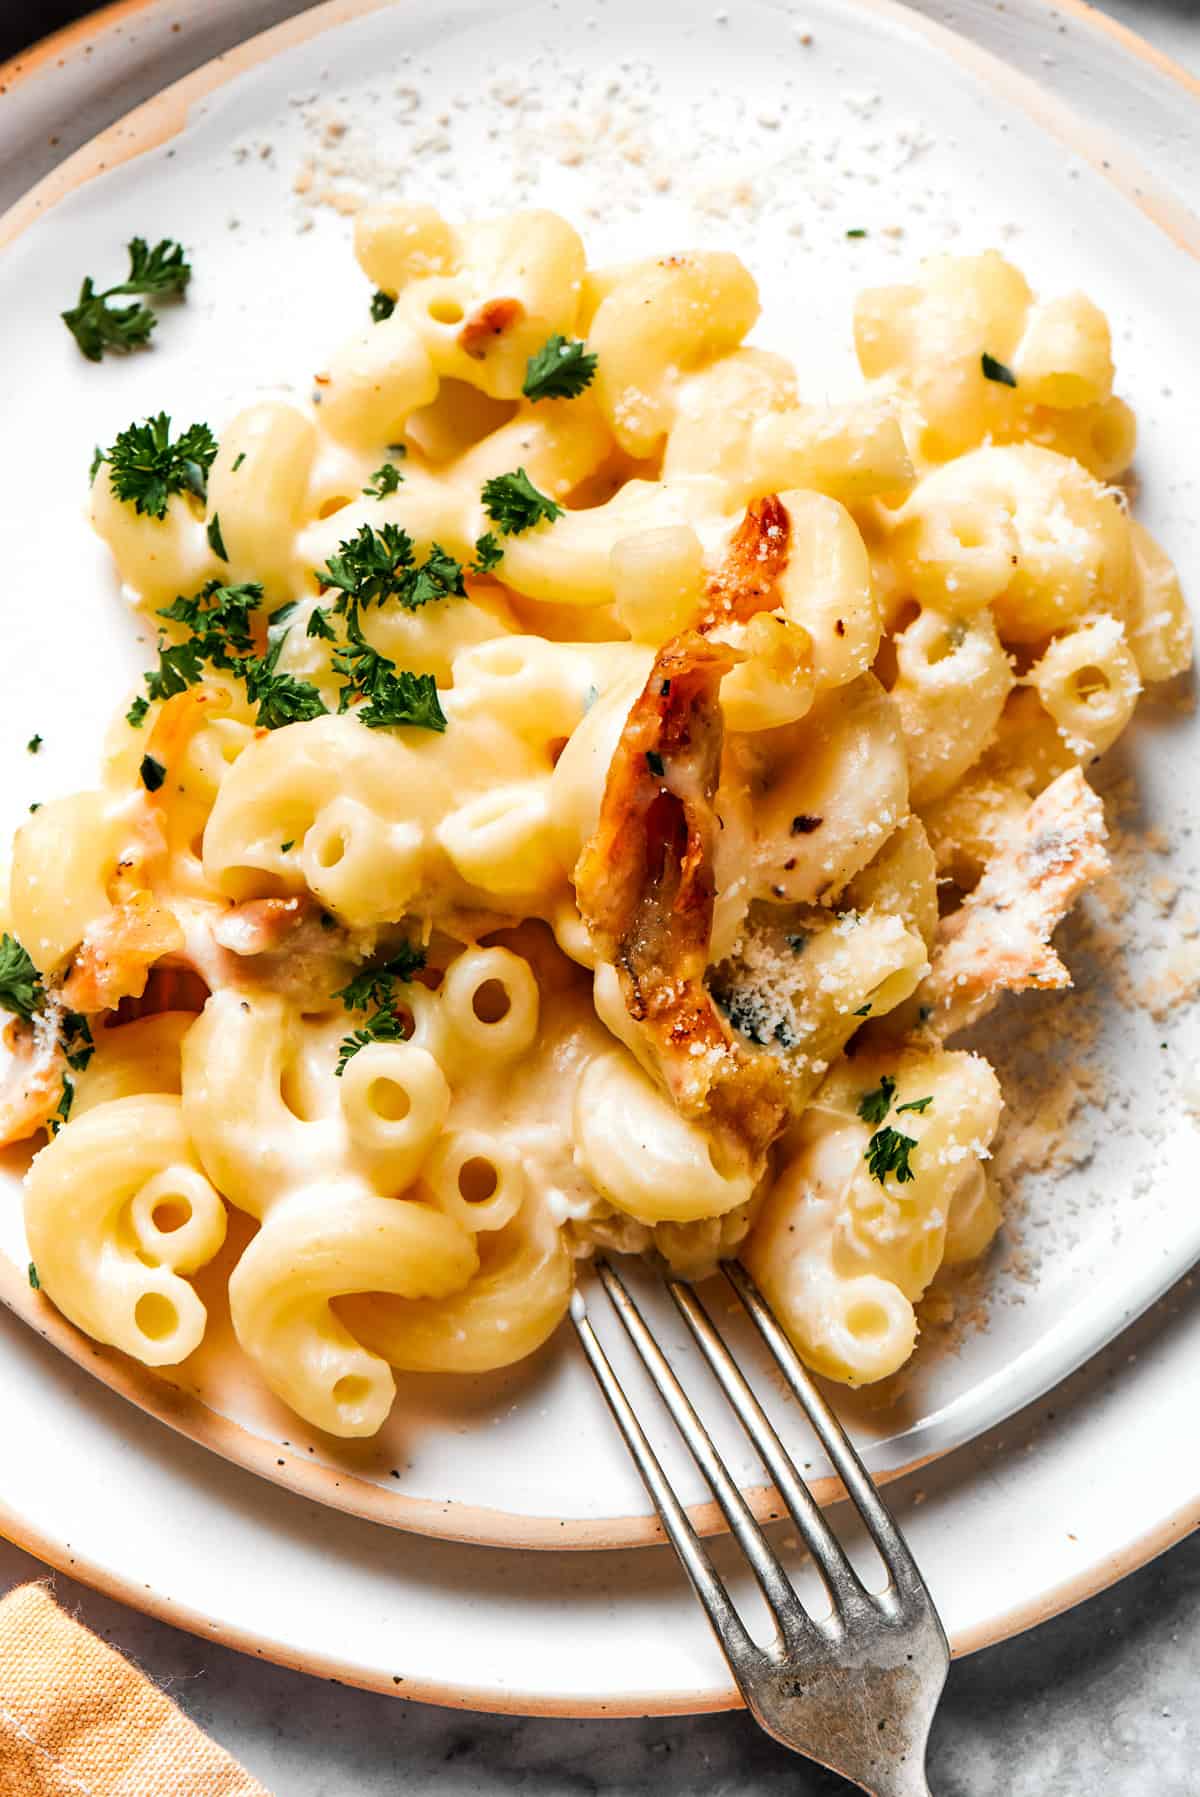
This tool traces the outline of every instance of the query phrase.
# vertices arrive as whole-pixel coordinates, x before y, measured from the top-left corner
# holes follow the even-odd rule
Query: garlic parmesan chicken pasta
[[[1173,568],[1114,486],[1133,454],[1134,417],[1115,396],[1107,321],[1082,294],[1038,296],[999,254],[933,259],[906,285],[864,292],[853,317],[862,394],[836,406],[804,397],[786,360],[745,343],[760,309],[754,279],[733,254],[700,251],[593,269],[572,226],[544,211],[455,226],[425,206],[391,206],[358,215],[355,251],[375,291],[370,321],[315,376],[312,404],[257,403],[214,430],[157,415],[119,431],[93,465],[89,515],[158,637],[157,663],[123,705],[92,789],[41,805],[16,832],[0,974],[10,1053],[1,1111],[5,1141],[46,1135],[25,1186],[32,1280],[78,1328],[153,1367],[185,1361],[209,1321],[193,1276],[223,1251],[230,1210],[246,1213],[227,1287],[236,1338],[268,1386],[310,1423],[341,1437],[376,1432],[395,1398],[395,1370],[485,1372],[532,1353],[565,1315],[577,1260],[597,1247],[650,1254],[689,1277],[740,1254],[810,1366],[853,1385],[892,1374],[914,1350],[917,1303],[940,1267],[980,1256],[1000,1222],[987,1168],[1003,1100],[988,1061],[951,1041],[1008,991],[1070,985],[1051,934],[1105,861],[1103,812],[1084,772],[1126,727],[1143,687],[1188,665],[1190,626]]]

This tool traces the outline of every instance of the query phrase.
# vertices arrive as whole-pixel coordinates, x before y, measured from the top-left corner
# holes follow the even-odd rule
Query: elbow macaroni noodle
[[[314,1426],[348,1437],[379,1429],[404,1371],[485,1372],[536,1351],[565,1313],[576,1259],[598,1244],[653,1252],[689,1277],[739,1251],[809,1364],[856,1384],[894,1373],[915,1347],[918,1303],[939,1269],[984,1253],[1001,1219],[985,1170],[1002,1103],[983,1057],[944,1049],[917,1006],[956,914],[939,918],[939,881],[967,894],[1017,837],[1039,793],[1112,746],[1145,686],[1189,665],[1191,625],[1172,564],[1111,486],[1133,454],[1134,416],[1117,396],[1107,320],[1079,293],[1039,298],[1000,254],[933,258],[910,284],[863,293],[853,323],[865,391],[836,405],[805,402],[786,359],[745,343],[760,310],[755,280],[732,253],[699,251],[591,270],[573,227],[547,211],[454,226],[428,206],[397,204],[358,214],[354,250],[392,313],[352,338],[317,377],[319,406],[255,403],[224,427],[204,497],[174,492],[159,519],[120,500],[101,460],[89,512],[132,599],[150,614],[213,583],[262,588],[250,629],[275,674],[315,696],[307,717],[264,721],[233,663],[217,659],[111,731],[98,788],[44,804],[16,833],[9,916],[49,995],[18,1048],[66,1071],[49,1023],[86,1016],[95,1051],[21,1128],[62,1121],[27,1176],[26,1227],[42,1290],[81,1329],[153,1366],[179,1363],[202,1339],[206,1311],[189,1280],[223,1245],[228,1204],[255,1221],[227,1287],[234,1331],[265,1382]],[[467,568],[461,592],[346,606],[329,570],[357,539],[382,542],[402,530],[416,565],[441,553]],[[354,656],[435,682],[446,728],[378,727],[341,689]],[[762,1137],[732,1136],[700,1064],[767,1077],[780,1108]],[[596,366],[585,391],[526,397],[529,363],[554,338],[583,338]],[[483,488],[520,470],[553,507],[510,529],[493,514]],[[684,995],[694,1038],[686,1081],[646,1019]],[[626,802],[599,897],[583,871],[618,802]],[[671,686],[713,666],[711,695],[689,688],[682,736]],[[672,880],[689,878],[702,913],[697,944]],[[339,613],[361,633],[330,644]],[[683,676],[657,671],[667,643]]]

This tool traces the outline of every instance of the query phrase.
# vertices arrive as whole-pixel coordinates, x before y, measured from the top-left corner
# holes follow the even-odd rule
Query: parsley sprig
[[[364,496],[381,499],[395,493],[398,489],[404,478],[399,468],[392,462],[385,462],[371,474],[367,485],[362,489]]]
[[[403,943],[391,960],[378,967],[366,969],[332,995],[341,999],[347,1011],[371,1011],[364,1024],[347,1035],[340,1044],[336,1075],[341,1077],[349,1061],[363,1048],[374,1042],[391,1042],[406,1040],[412,1026],[397,1011],[396,984],[408,984],[424,966],[426,958],[423,950],[410,943]]]
[[[986,379],[1015,389],[1018,385],[1017,377],[1011,368],[985,351],[981,356],[981,371]]]
[[[119,500],[133,504],[137,513],[163,519],[169,497],[175,493],[190,492],[202,500],[206,498],[207,474],[217,453],[218,443],[206,423],[193,423],[172,443],[170,436],[170,416],[161,411],[157,416],[132,424],[120,433],[100,459],[109,465],[111,488]]]
[[[522,533],[543,520],[551,522],[563,514],[563,508],[535,487],[522,466],[513,472],[495,477],[485,482],[482,491],[483,506],[488,516],[505,536]]]
[[[574,398],[588,387],[594,378],[598,359],[594,353],[588,353],[585,342],[567,339],[555,332],[538,351],[528,359],[522,394],[533,402],[549,398]]]
[[[341,595],[335,608],[343,613],[350,604],[363,607],[393,601],[408,611],[439,599],[465,595],[462,566],[435,542],[424,562],[417,564],[412,540],[405,530],[389,522],[376,529],[364,524],[353,539],[343,542],[316,576],[323,586],[337,589]]]
[[[141,727],[150,701],[170,698],[203,680],[206,668],[224,669],[244,681],[249,702],[258,705],[256,724],[271,729],[325,715],[326,707],[315,686],[277,668],[295,603],[270,614],[267,653],[256,654],[251,617],[263,600],[263,587],[255,582],[226,585],[212,579],[195,596],[180,596],[157,614],[183,626],[189,634],[179,643],[169,643],[160,635],[158,668],[145,674],[146,698],[136,698],[126,715],[130,725]]]
[[[107,302],[114,297],[132,295],[183,296],[193,272],[179,243],[165,238],[151,248],[143,238],[136,237],[127,245],[131,269],[125,281],[98,292],[90,276],[84,279],[76,305],[60,314],[83,354],[90,360],[99,362],[108,348],[124,354],[147,343],[158,319],[153,309],[143,304],[112,308]]]
[[[916,1140],[889,1126],[875,1129],[869,1140],[865,1154],[871,1176],[882,1184],[893,1173],[898,1184],[910,1183],[915,1177],[910,1165],[910,1155],[917,1145]],[[859,1101],[857,1112],[861,1119],[871,1125],[883,1125],[893,1103],[897,1087],[893,1076],[883,1074],[877,1087],[865,1093]],[[896,1106],[896,1115],[908,1112],[923,1114],[933,1102],[933,1094]]]
[[[887,1126],[876,1131],[871,1137],[864,1157],[868,1162],[869,1174],[880,1183],[884,1183],[888,1174],[894,1174],[897,1184],[910,1183],[915,1177],[908,1159],[916,1145],[915,1139]]]
[[[370,314],[373,322],[382,322],[389,318],[395,310],[396,300],[381,289],[376,289],[372,295],[370,302]]]
[[[6,933],[0,936],[0,1007],[29,1022],[44,1002],[45,994],[40,975],[30,956],[17,939]]]

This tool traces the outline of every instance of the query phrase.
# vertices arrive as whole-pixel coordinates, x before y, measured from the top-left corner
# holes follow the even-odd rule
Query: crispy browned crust
[[[790,517],[777,495],[769,494],[752,502],[729,544],[722,564],[709,578],[706,585],[707,607],[699,627],[704,632],[726,623],[743,623],[760,611],[777,609],[782,604],[777,585],[786,569],[790,550]]]
[[[712,1123],[727,1144],[757,1164],[787,1119],[786,1091],[782,1072],[773,1057],[741,1047],[726,1028],[705,985],[714,901],[713,852],[718,823],[714,805],[724,738],[718,687],[735,660],[732,652],[694,632],[684,632],[661,649],[644,689],[632,706],[610,767],[598,825],[575,870],[576,897],[601,955],[616,966],[629,1016],[640,1026],[673,1099],[684,1115]]]
[[[521,300],[509,297],[489,299],[465,320],[457,339],[460,348],[472,359],[481,360],[485,358],[492,339],[501,335],[524,317],[525,310]]]

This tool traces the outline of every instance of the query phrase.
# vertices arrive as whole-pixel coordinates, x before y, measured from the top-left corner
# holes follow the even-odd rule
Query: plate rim
[[[689,1697],[624,1696],[563,1700],[406,1679],[398,1692],[394,1681],[311,1652],[297,1653],[277,1641],[206,1616],[103,1565],[70,1554],[66,1545],[12,1512],[0,1497],[0,1532],[48,1563],[115,1598],[199,1635],[310,1673],[450,1707],[542,1716],[700,1713],[739,1706],[736,1688]],[[186,126],[192,105],[233,78],[299,43],[406,0],[328,0],[252,35],[152,94],[66,157],[0,216],[0,250],[86,181],[169,140]],[[78,1366],[155,1418],[236,1463],[327,1505],[324,1495],[256,1463],[272,1445],[164,1380],[95,1343],[35,1298],[10,1260],[0,1255],[0,1300]],[[656,1517],[578,1520],[571,1539],[530,1539],[521,1531],[544,1520],[415,1497],[398,1501],[422,1522],[399,1520],[394,1495],[364,1479],[356,1481],[379,1500],[362,1509],[338,1503],[333,1508],[442,1539],[502,1547],[623,1548],[662,1541]],[[954,1638],[955,1656],[997,1643],[1089,1598],[1168,1548],[1200,1524],[1200,1492],[1118,1551]],[[0,94],[77,52],[82,44],[119,31],[132,16],[165,10],[170,0],[109,0],[109,4],[0,64]],[[1078,123],[1074,108],[967,37],[900,0],[843,0],[867,12],[894,8],[909,15],[912,26],[967,62],[979,56],[1011,75],[1018,102],[1039,92],[1066,125]],[[1200,99],[1200,80],[1123,24],[1079,0],[1024,0],[1046,15],[1067,13],[1180,86],[1189,97]],[[1158,179],[1146,191],[1106,164],[1101,171],[1185,252],[1200,257],[1196,220]],[[465,1516],[498,1517],[516,1529],[503,1535],[431,1528],[432,1513],[451,1509]],[[181,1420],[189,1410],[202,1410],[210,1434],[229,1435],[230,1444],[219,1447]],[[724,1527],[717,1505],[707,1503],[689,1512],[704,1533]],[[749,1492],[757,1514],[770,1520],[775,1495],[769,1486]],[[813,1485],[822,1503],[841,1495],[840,1482],[828,1479]],[[318,1485],[334,1477],[333,1469],[300,1462]],[[881,1476],[897,1478],[928,1463],[928,1457]],[[1129,148],[1124,165],[1138,167],[1138,152]],[[154,1401],[134,1387],[153,1387]],[[1097,164],[1084,144],[1079,152]]]

